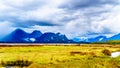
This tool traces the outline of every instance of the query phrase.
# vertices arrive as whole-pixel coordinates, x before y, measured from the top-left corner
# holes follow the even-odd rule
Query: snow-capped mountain
[[[117,34],[109,38],[106,39],[108,40],[120,40],[120,33],[118,34]]]
[[[73,43],[77,42],[75,43],[90,42],[106,42],[110,40],[120,40],[120,34],[117,34],[113,36],[108,38],[105,36],[98,36],[93,38],[81,37],[77,38],[73,38],[73,40],[69,40],[66,36],[67,35],[63,35],[60,33],[56,33],[48,32],[41,34],[43,33],[38,30],[33,31],[32,33],[28,33],[21,29],[17,29],[15,30],[3,38],[1,42],[5,42],[16,43]]]
[[[48,32],[43,34],[42,33],[41,38],[40,36],[37,40],[37,42],[44,43],[55,43],[53,42],[58,43],[67,43],[69,41],[67,37],[65,35],[61,35],[60,33],[55,34],[55,33]]]
[[[106,41],[107,37],[105,36],[98,36],[94,38],[90,38],[89,37],[88,42],[99,42]]]
[[[120,40],[120,33],[112,36],[113,36],[108,38],[106,36],[98,36],[93,38],[88,38],[88,40],[87,40],[88,42],[106,42],[111,40]],[[85,40],[86,41],[86,40]]]
[[[21,29],[17,29],[2,39],[3,42],[16,42],[17,43],[22,42],[26,42],[27,40],[28,37],[29,39],[29,34],[24,31]]]
[[[59,33],[53,33],[49,32],[41,34],[43,33],[38,30],[33,31],[32,33],[28,33],[24,31],[21,29],[16,29],[16,30],[9,34],[5,37],[2,39],[2,42],[19,43],[33,43],[31,42],[38,43],[66,43],[70,42],[68,43],[73,42],[66,37],[66,36]]]

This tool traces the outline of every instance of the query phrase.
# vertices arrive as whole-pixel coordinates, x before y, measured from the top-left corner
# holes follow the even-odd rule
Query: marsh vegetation
[[[120,58],[119,56],[115,57],[111,57],[111,53],[113,52],[120,51],[120,45],[118,44],[114,45],[106,44],[82,44],[78,46],[77,44],[75,45],[56,45],[58,46],[54,45],[55,46],[50,45],[30,46],[15,46],[5,47],[1,46],[0,49],[0,67],[3,67],[10,66],[14,68],[47,68],[120,68]]]

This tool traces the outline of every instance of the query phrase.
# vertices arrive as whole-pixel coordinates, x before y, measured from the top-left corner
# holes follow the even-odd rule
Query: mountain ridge
[[[66,36],[61,34],[62,33],[54,33],[50,32],[42,33],[42,32],[38,30],[34,30],[32,33],[28,33],[21,29],[17,29],[15,30],[9,34],[5,37],[4,37],[2,42],[11,43],[69,43],[67,42],[71,43],[74,41],[69,40]]]
[[[107,38],[106,36],[102,35],[96,37],[90,38],[83,37],[85,38],[81,37],[79,40],[79,38],[75,38],[71,40],[66,37],[67,36],[60,33],[56,33],[48,32],[42,33],[42,32],[38,30],[34,30],[33,32],[29,33],[28,33],[23,30],[18,28],[18,29],[15,30],[3,38],[1,42],[10,43],[82,43],[80,42],[84,43],[88,43],[89,41],[89,43],[98,42],[106,42],[112,40],[120,40],[120,33],[116,34],[111,37]]]

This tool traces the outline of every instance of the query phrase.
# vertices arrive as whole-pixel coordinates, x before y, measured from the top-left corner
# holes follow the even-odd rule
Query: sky
[[[99,35],[108,35],[120,33],[120,0],[0,0],[0,37],[3,37],[11,32],[16,29],[19,28],[23,29],[28,32],[32,32],[34,30],[39,30],[44,33],[45,32],[52,32],[56,33],[59,32],[66,35],[68,38],[83,37],[89,37]]]

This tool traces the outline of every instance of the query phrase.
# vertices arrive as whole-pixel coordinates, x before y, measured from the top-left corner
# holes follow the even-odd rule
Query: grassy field
[[[101,44],[83,44],[79,45],[75,44],[77,45],[56,45],[52,46],[52,45],[29,46],[8,46],[6,47],[0,46],[0,67],[3,68],[7,66],[15,66],[12,68],[17,68],[21,67],[24,68],[120,68],[120,57],[112,58],[110,57],[109,53],[117,51],[120,51],[120,46],[119,44],[115,45]],[[109,52],[104,52],[106,50]]]

